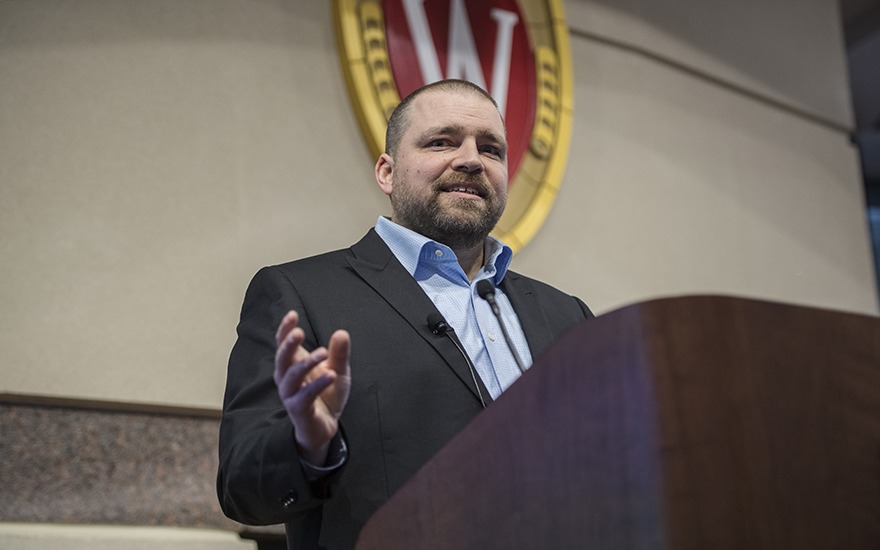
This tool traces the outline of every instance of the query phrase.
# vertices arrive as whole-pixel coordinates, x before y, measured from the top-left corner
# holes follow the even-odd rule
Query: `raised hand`
[[[274,378],[281,400],[294,427],[296,440],[302,459],[316,466],[324,466],[330,442],[338,431],[340,417],[349,397],[351,381],[349,361],[350,351],[350,336],[345,330],[338,330],[332,334],[327,348],[321,347],[309,352],[302,345],[305,335],[298,325],[298,314],[291,310],[283,318],[276,332],[276,349]]]

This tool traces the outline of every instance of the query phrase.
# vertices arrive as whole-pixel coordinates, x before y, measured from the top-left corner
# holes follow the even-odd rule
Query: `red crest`
[[[448,78],[466,79],[480,86],[492,95],[504,115],[508,133],[510,186],[509,205],[494,233],[517,251],[534,235],[550,210],[560,183],[568,151],[572,115],[570,55],[561,0],[480,0],[335,0],[334,13],[344,73],[360,124],[372,152],[377,156],[384,150],[384,134],[387,118],[400,99],[425,84]]]

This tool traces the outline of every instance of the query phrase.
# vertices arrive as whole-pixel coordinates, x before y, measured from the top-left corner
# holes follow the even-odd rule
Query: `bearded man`
[[[289,549],[352,549],[365,521],[435,453],[518,378],[523,370],[567,329],[592,315],[586,305],[576,298],[509,270],[512,250],[489,235],[505,209],[508,184],[507,145],[503,120],[493,99],[479,87],[464,81],[445,80],[420,88],[402,101],[389,119],[385,151],[374,166],[377,184],[391,200],[391,218],[379,217],[376,226],[350,248],[260,270],[247,289],[229,366],[220,437],[219,499],[226,515],[242,523],[260,525],[285,523]],[[479,282],[490,281],[512,344],[499,337],[502,328],[476,289]]]

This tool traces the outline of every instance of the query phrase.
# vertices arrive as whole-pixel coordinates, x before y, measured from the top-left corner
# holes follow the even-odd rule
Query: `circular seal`
[[[382,154],[387,119],[402,97],[426,84],[449,77],[468,80],[490,92],[505,118],[508,133],[510,186],[508,205],[493,234],[517,252],[538,232],[554,202],[562,179],[569,150],[573,113],[572,75],[567,26],[561,0],[433,0],[333,0],[334,21],[339,54],[348,91],[363,135],[373,156]]]

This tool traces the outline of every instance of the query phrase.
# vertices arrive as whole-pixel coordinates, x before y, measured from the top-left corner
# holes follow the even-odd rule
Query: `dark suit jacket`
[[[362,240],[347,249],[261,270],[250,283],[243,305],[237,341],[231,353],[220,436],[219,499],[226,515],[245,524],[286,524],[289,548],[312,548],[323,547],[331,549],[352,548],[364,522],[434,454],[482,409],[465,359],[448,337],[431,333],[426,318],[437,309],[411,276],[372,229]],[[309,482],[299,464],[292,429],[273,382],[274,335],[281,318],[290,309],[298,310],[308,349],[326,344],[332,332],[343,327],[351,333],[352,392],[341,422],[350,454],[343,470],[319,482]],[[567,329],[592,315],[583,302],[535,280],[508,271],[501,286],[516,311],[535,360]]]

